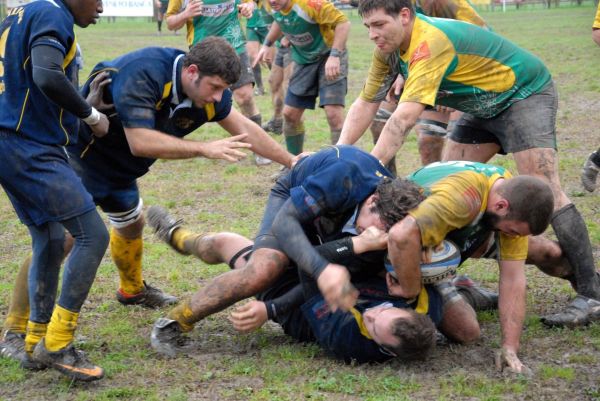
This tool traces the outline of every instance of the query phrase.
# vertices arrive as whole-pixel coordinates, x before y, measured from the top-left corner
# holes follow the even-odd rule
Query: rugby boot
[[[600,171],[600,166],[593,162],[597,152],[593,152],[588,158],[584,164],[582,169],[581,176],[581,181],[583,186],[586,191],[593,192],[597,187],[597,178]]]
[[[3,357],[15,360],[19,362],[22,368],[30,370],[42,370],[46,366],[33,360],[31,357],[25,350],[25,333],[18,333],[10,331],[6,331],[0,343],[0,355]]]
[[[174,296],[164,293],[161,289],[148,285],[144,280],[144,290],[138,294],[130,295],[126,294],[120,289],[116,292],[117,301],[124,305],[139,305],[150,308],[159,308],[177,303],[178,299]]]
[[[272,133],[276,135],[281,135],[283,131],[283,119],[281,118],[272,118],[264,124],[263,123],[262,127],[264,131]]]
[[[37,362],[42,363],[47,366],[55,369],[66,376],[74,380],[83,381],[87,382],[102,379],[104,375],[104,370],[100,367],[90,362],[83,351],[75,349],[72,343],[60,350],[55,352],[48,351],[45,346],[45,339],[42,339],[36,346],[33,352],[32,359]]]
[[[183,219],[175,220],[165,209],[160,206],[154,205],[149,208],[147,212],[147,222],[155,231],[156,236],[161,240],[169,245],[179,253],[186,255],[183,251],[174,246],[171,241],[174,231],[183,225]]]
[[[546,316],[541,318],[542,323],[550,327],[555,326],[560,327],[564,326],[569,327],[574,327],[586,325],[594,321],[600,321],[600,301],[580,295],[577,295],[573,301],[562,311],[558,313]]]
[[[477,285],[471,278],[466,275],[459,275],[453,279],[453,283],[456,287],[458,292],[473,308],[476,311],[494,310],[498,308],[498,294]]]
[[[168,356],[173,357],[181,353],[186,353],[190,351],[193,345],[193,343],[190,338],[184,335],[178,322],[174,320],[166,318],[160,318],[156,320],[151,333],[151,345],[154,350],[159,353]]]

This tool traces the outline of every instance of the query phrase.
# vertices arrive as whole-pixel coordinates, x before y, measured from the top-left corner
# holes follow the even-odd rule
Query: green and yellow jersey
[[[265,1],[261,0],[258,0],[254,11],[251,17],[247,19],[246,28],[261,28],[268,27],[272,23],[273,19],[269,13],[265,8]]]
[[[412,0],[413,5],[418,13],[437,18],[446,18],[464,21],[471,23],[486,29],[490,29],[485,21],[477,12],[468,0]],[[360,95],[361,99],[370,102],[379,102],[384,100],[390,86],[395,79],[399,69],[399,54],[396,52],[389,55],[382,56],[385,60],[384,64],[371,65],[373,71],[369,71],[369,78]],[[384,81],[379,77],[383,74],[388,74]]]
[[[406,79],[400,102],[415,102],[432,106],[437,104],[451,107],[481,118],[492,118],[507,108],[513,103],[539,92],[551,82],[551,75],[540,59],[498,35],[472,24],[454,20],[433,18],[417,14],[415,18],[409,47],[406,52],[397,54],[399,71]],[[372,64],[361,98],[367,101],[375,95],[377,90],[382,86],[390,72],[389,61],[393,56],[383,54],[376,49],[373,56]]]
[[[485,20],[480,16],[468,0],[411,0],[417,12],[432,17],[453,19],[468,22],[483,27],[487,27]]]
[[[595,19],[592,26],[593,29],[600,29],[600,4],[599,2],[596,14]]]
[[[241,28],[238,16],[238,5],[244,2],[239,0],[203,0],[202,11],[202,15],[186,22],[188,46],[191,46],[209,36],[218,36],[222,37],[228,41],[236,51],[239,54],[246,51],[245,46],[246,40]],[[188,0],[170,0],[166,16],[175,15],[184,9],[187,4]]]
[[[348,21],[347,17],[330,2],[326,0],[292,0],[286,10],[272,11],[272,16],[292,45],[292,51],[291,56],[293,61],[299,64],[309,64],[318,61],[322,56],[330,51],[333,42],[335,29],[337,25]]]
[[[473,236],[482,235],[487,237],[491,230],[480,221],[486,209],[491,186],[499,179],[506,179],[512,176],[508,171],[500,167],[474,162],[455,161],[452,162],[433,163],[417,171],[407,178],[423,186],[428,197],[416,208],[408,213],[417,221],[421,234],[421,240],[424,247],[436,246],[446,237],[474,240]],[[516,236],[509,236],[499,232],[499,260],[523,260],[527,258],[528,244],[528,237]],[[463,248],[470,244],[458,244]]]

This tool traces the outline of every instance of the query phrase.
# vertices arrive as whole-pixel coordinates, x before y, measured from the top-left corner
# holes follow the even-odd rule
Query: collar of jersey
[[[178,105],[185,100],[185,96],[182,89],[181,80],[183,61],[184,53],[175,58],[173,63],[172,78],[173,85],[172,89],[172,93],[171,104]]]

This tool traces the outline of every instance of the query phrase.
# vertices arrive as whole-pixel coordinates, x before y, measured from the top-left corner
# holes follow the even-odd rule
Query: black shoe
[[[465,275],[461,275],[453,278],[453,284],[455,285],[458,292],[473,308],[476,311],[494,310],[498,308],[498,294],[478,286],[475,282]]]
[[[282,134],[283,126],[283,119],[278,119],[272,118],[264,124],[263,123],[262,127],[266,132],[270,132],[276,135],[280,135]]]
[[[159,308],[177,303],[178,299],[171,295],[165,293],[158,288],[148,285],[144,280],[144,290],[138,294],[132,295],[126,295],[119,289],[116,294],[118,302],[124,305],[141,305],[150,308]]]
[[[92,381],[101,379],[104,375],[104,370],[100,367],[90,362],[86,357],[84,352],[80,350],[76,350],[71,343],[66,347],[56,352],[51,352],[46,349],[45,344],[45,339],[42,339],[36,346],[33,352],[32,359],[35,361],[57,370],[71,379],[81,381]]]
[[[46,368],[46,366],[33,360],[29,354],[25,350],[25,333],[18,333],[10,331],[6,331],[0,343],[0,356],[12,359],[18,362],[23,369],[32,370],[41,370]]]
[[[174,231],[182,226],[183,222],[183,219],[177,220],[170,215],[167,210],[159,206],[154,205],[149,208],[147,212],[147,222],[155,231],[156,236],[161,240],[171,246],[175,250],[181,254],[188,255],[188,254],[174,246],[171,242],[172,236]]]
[[[187,353],[191,350],[193,343],[188,337],[184,336],[180,326],[177,321],[166,318],[159,318],[155,323],[151,333],[151,345],[154,350],[159,353],[168,356],[173,357],[181,353]]]
[[[580,295],[577,295],[575,299],[562,311],[558,313],[546,316],[541,318],[542,323],[550,327],[555,326],[560,327],[564,326],[569,327],[574,327],[586,325],[591,322],[600,320],[600,301]]]

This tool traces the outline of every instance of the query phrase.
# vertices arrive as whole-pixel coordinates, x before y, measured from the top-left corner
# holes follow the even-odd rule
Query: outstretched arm
[[[244,141],[250,144],[254,152],[262,156],[279,163],[291,169],[293,155],[285,150],[258,125],[243,115],[238,111],[232,108],[228,116],[219,122],[221,126],[232,135],[237,135],[246,134],[247,136]]]
[[[526,279],[524,269],[524,260],[518,261],[500,261],[499,306],[500,321],[502,333],[502,348],[497,360],[498,368],[501,369],[506,366],[510,370],[516,373],[527,373],[529,370],[519,359],[517,355],[520,343],[520,337],[522,332],[525,315],[526,303]]]

